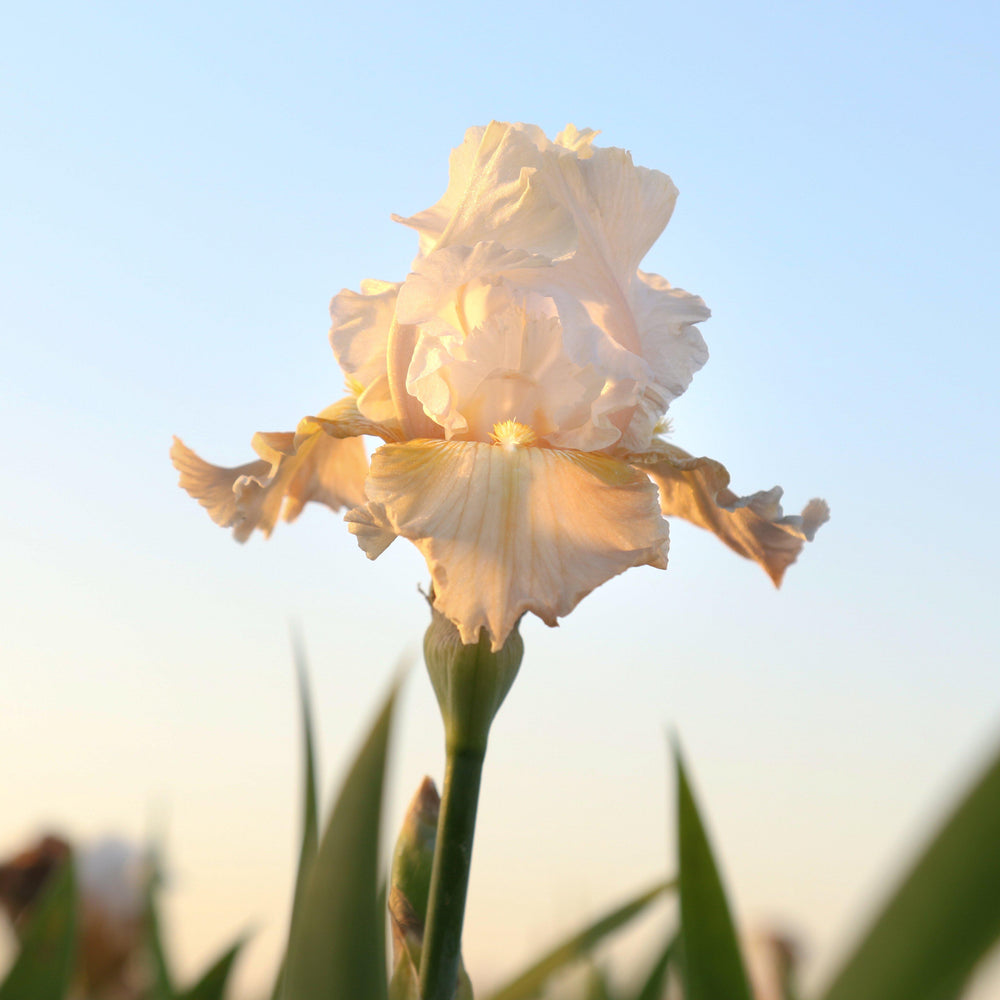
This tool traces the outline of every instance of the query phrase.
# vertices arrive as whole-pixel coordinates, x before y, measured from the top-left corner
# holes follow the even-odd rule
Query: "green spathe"
[[[523,657],[524,646],[516,625],[499,652],[491,652],[489,635],[481,630],[477,644],[463,644],[455,626],[432,607],[432,622],[425,634],[424,645],[425,660],[444,720],[447,750],[485,753],[490,725],[516,677]]]

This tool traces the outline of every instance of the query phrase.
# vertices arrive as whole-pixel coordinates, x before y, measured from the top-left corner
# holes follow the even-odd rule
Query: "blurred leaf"
[[[74,865],[68,859],[54,874],[30,920],[14,963],[0,987],[0,1000],[63,1000],[68,995],[75,968],[78,914],[78,903]]]
[[[881,1000],[898,997],[908,1000],[955,1000],[977,962],[1000,936],[1000,758],[999,754],[940,830],[824,995],[825,1000]]]
[[[679,935],[675,933],[671,935],[639,991],[635,996],[634,1000],[661,1000],[665,992],[670,965],[677,960],[679,945]]]
[[[222,1000],[235,960],[246,942],[246,938],[242,937],[209,968],[195,985],[181,994],[180,1000]]]
[[[303,803],[302,836],[292,908],[293,917],[300,903],[309,869],[315,857],[318,843],[318,796],[315,757],[315,742],[311,703],[308,681],[308,665],[301,637],[297,630],[293,630],[292,636],[300,705],[303,746]],[[284,972],[284,958],[281,960],[270,1000],[281,1000]]]
[[[156,896],[159,885],[159,877],[155,875],[150,878],[147,886],[146,909],[146,920],[153,979],[148,996],[148,1000],[175,1000],[176,996],[163,943],[161,926]],[[159,863],[154,861],[154,870],[159,871]]]
[[[679,853],[678,876],[680,894],[682,973],[685,1000],[751,1000],[751,995],[721,879],[690,787],[679,748],[675,746],[678,802],[678,843]]]
[[[293,918],[285,966],[283,994],[289,1000],[312,1000],[322,998],[355,998],[367,1000],[384,1000],[387,996],[384,938],[384,911],[379,908],[379,830],[389,730],[396,693],[394,686],[366,741],[347,776],[318,849]]]
[[[552,975],[574,962],[587,957],[591,949],[605,937],[634,918],[659,896],[675,884],[671,881],[660,883],[607,914],[554,949],[508,984],[492,994],[489,1000],[527,1000],[537,996]]]
[[[293,635],[296,669],[298,681],[303,739],[304,782],[303,835],[297,873],[293,909],[299,904],[310,866],[316,855],[318,844],[318,798],[314,746],[314,733],[310,695],[308,683],[308,667],[301,639],[298,635]]]
[[[600,968],[592,964],[588,970],[588,977],[586,987],[585,1000],[611,1000],[611,996],[606,978]]]

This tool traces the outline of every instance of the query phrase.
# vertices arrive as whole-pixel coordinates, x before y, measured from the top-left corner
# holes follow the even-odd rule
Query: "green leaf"
[[[598,966],[592,964],[588,970],[588,976],[585,995],[586,1000],[611,1000],[611,996],[607,980],[605,976]]]
[[[587,957],[591,949],[604,938],[643,912],[650,904],[674,885],[673,881],[665,881],[658,884],[605,915],[555,948],[509,983],[491,995],[490,1000],[528,1000],[538,995],[550,977],[572,963]]]
[[[193,986],[181,994],[181,1000],[222,1000],[235,960],[246,942],[246,937],[241,937],[213,964]]]
[[[17,958],[0,987],[0,1000],[63,1000],[68,995],[75,968],[78,914],[78,902],[74,866],[68,859],[54,874],[27,926]]]
[[[294,913],[284,975],[283,996],[291,1000],[317,1000],[341,998],[384,1000],[387,996],[384,938],[384,911],[379,908],[379,835],[383,788],[391,717],[397,691],[393,687],[341,790],[306,881],[301,900]]]
[[[672,934],[653,966],[639,991],[635,996],[634,1000],[661,1000],[665,992],[670,965],[677,960],[680,940],[678,934]]]
[[[160,849],[150,848],[153,859],[152,874],[148,880],[146,887],[145,913],[147,932],[147,941],[150,951],[152,979],[147,1000],[175,1000],[176,995],[163,941],[157,895],[161,882],[162,867],[159,859],[161,855]]]
[[[1000,758],[999,754],[950,816],[876,920],[871,929],[824,994],[824,1000],[881,1000],[898,997],[908,1000],[955,1000],[976,964],[1000,937]]]
[[[309,869],[315,857],[318,843],[318,795],[315,756],[315,742],[310,693],[308,683],[308,665],[301,637],[297,630],[293,630],[292,637],[300,706],[303,747],[303,801],[302,836],[292,908],[293,917],[300,904]],[[270,1000],[281,1000],[284,971],[284,958],[280,963]]]
[[[309,869],[316,855],[318,844],[318,799],[311,700],[308,684],[308,667],[301,639],[296,633],[293,637],[296,670],[298,682],[303,740],[304,781],[303,834],[296,880],[293,911],[300,901]]]
[[[679,748],[675,746],[678,802],[678,878],[680,894],[682,957],[681,967],[685,1000],[752,1000],[724,889],[689,783]]]

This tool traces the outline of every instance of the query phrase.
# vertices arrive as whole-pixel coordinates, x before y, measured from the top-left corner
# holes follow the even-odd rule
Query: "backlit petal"
[[[656,451],[628,457],[656,482],[659,488],[661,508],[665,515],[681,517],[712,532],[735,551],[761,565],[776,585],[780,586],[785,570],[795,561],[805,541],[812,540],[816,531],[829,517],[829,509],[825,501],[817,499],[810,500],[800,515],[784,515],[780,503],[783,492],[779,486],[744,497],[737,496],[729,487],[730,478],[727,470],[719,462],[703,457],[697,458],[670,444],[659,442]]]
[[[649,365],[649,378],[642,383],[637,405],[621,441],[620,447],[633,452],[649,447],[655,427],[673,401],[687,389],[694,375],[708,360],[708,351],[697,324],[709,318],[711,313],[701,298],[681,289],[673,288],[662,276],[639,271],[629,290],[629,299],[638,327],[643,357]]]
[[[223,527],[234,527],[234,535],[238,541],[246,541],[255,525],[245,527],[243,518],[238,511],[234,483],[245,476],[266,476],[270,468],[270,462],[259,460],[231,468],[216,466],[204,461],[178,438],[174,437],[170,453],[172,463],[179,474],[179,485],[205,508],[213,521]]]
[[[206,509],[215,522],[224,527],[232,527],[235,539],[244,543],[256,528],[268,537],[278,520],[295,521],[307,501],[320,502],[335,510],[363,502],[367,460],[363,445],[358,438],[340,439],[330,436],[316,420],[305,418],[294,433],[257,433],[251,443],[261,459],[235,468],[218,467],[204,461],[175,438],[170,456],[180,475],[179,484]],[[330,406],[323,414],[335,411]]]
[[[426,557],[433,581],[436,607],[457,625],[464,643],[476,642],[481,627],[489,631],[494,650],[499,649],[519,617],[530,610],[552,626],[594,588],[629,567],[646,564],[665,569],[668,531],[658,509],[655,489],[644,474],[609,456],[536,447],[504,446],[470,442],[420,440],[381,448],[374,454],[366,490],[369,504],[347,517],[369,555],[384,548],[384,537],[389,531],[412,540]]]
[[[543,150],[555,148],[536,126],[494,122],[487,127],[469,129],[461,146],[453,150],[450,160],[449,183],[445,195],[431,208],[407,219],[394,216],[396,220],[416,229],[420,235],[420,253],[427,256],[434,248],[493,240],[552,258],[571,251],[575,243],[575,233],[569,213],[554,198],[539,176],[544,164]]]
[[[386,362],[388,340],[399,284],[367,279],[361,283],[361,294],[345,289],[335,296],[330,305],[331,325],[329,336],[332,349],[344,373],[361,388],[358,400],[359,411],[371,420],[385,422],[392,420],[395,415],[389,384]]]

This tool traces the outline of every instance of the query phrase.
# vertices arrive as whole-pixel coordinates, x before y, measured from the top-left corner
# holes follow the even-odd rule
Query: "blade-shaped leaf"
[[[379,909],[379,831],[389,731],[396,691],[394,687],[344,782],[303,889],[302,899],[293,916],[282,994],[287,1000],[320,1000],[324,998],[359,998],[385,1000],[387,994],[383,911]]]
[[[665,993],[667,978],[670,967],[677,959],[679,947],[679,935],[675,933],[671,935],[644,982],[633,1000],[661,1000]]]
[[[640,914],[655,900],[675,884],[671,881],[665,881],[658,884],[605,915],[552,950],[524,972],[491,995],[489,1000],[528,1000],[537,996],[551,976],[576,961],[586,958],[592,948],[607,936]]]
[[[241,937],[213,964],[193,986],[181,994],[181,1000],[222,1000],[234,963],[246,941],[246,937]]]
[[[310,693],[308,683],[308,664],[301,636],[297,630],[293,630],[292,637],[300,706],[303,747],[303,799],[302,836],[292,908],[293,916],[300,903],[307,874],[316,854],[318,842],[318,796],[315,754],[315,742]],[[284,958],[280,963],[270,1000],[281,1000],[284,971]]]
[[[882,1000],[899,997],[909,1000],[955,1000],[977,962],[1000,937],[1000,758],[999,754],[950,816],[876,920],[871,929],[824,994],[824,1000]]]
[[[0,1000],[63,1000],[68,994],[75,967],[78,915],[78,901],[74,867],[71,861],[66,861],[54,875],[30,920],[16,960],[0,987]]]
[[[176,995],[163,941],[157,894],[160,886],[162,866],[159,860],[161,853],[158,849],[151,849],[153,860],[153,873],[147,882],[145,911],[147,938],[150,955],[152,981],[148,993],[148,1000],[175,1000]]]
[[[314,860],[318,845],[318,798],[314,743],[314,731],[308,679],[308,667],[301,639],[296,633],[293,637],[301,713],[304,770],[303,835],[297,873],[293,908],[298,905],[309,868]]]
[[[677,779],[678,845],[679,852],[678,877],[680,896],[682,956],[681,966],[685,1000],[752,1000],[732,920],[720,876],[697,808],[679,749],[675,747]]]
[[[612,1000],[607,978],[598,966],[592,964],[588,971],[588,977],[586,985],[585,1000]]]

